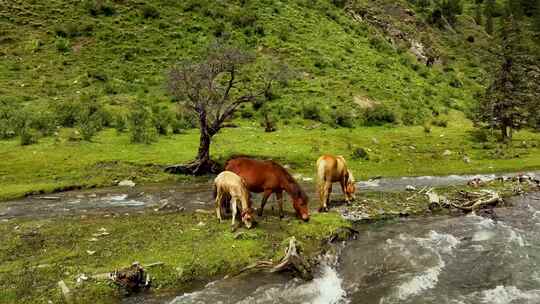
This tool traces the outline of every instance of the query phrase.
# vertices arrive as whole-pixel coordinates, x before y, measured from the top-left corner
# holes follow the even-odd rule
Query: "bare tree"
[[[240,105],[260,99],[264,101],[269,94],[274,77],[246,77],[254,75],[247,70],[252,68],[255,60],[254,56],[237,48],[216,43],[210,46],[205,57],[199,61],[183,61],[171,69],[168,84],[169,90],[186,108],[197,116],[200,133],[200,139],[198,153],[195,160],[189,164],[169,166],[166,171],[172,173],[193,174],[198,175],[208,173],[215,173],[220,169],[210,157],[210,148],[212,137],[220,131],[225,121],[231,118]]]

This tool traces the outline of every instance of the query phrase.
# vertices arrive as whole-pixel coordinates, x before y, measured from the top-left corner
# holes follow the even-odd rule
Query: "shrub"
[[[93,16],[103,15],[106,16],[111,16],[115,14],[115,10],[113,4],[106,0],[86,0],[84,4],[85,7],[88,12]]]
[[[53,134],[56,130],[57,126],[57,121],[56,114],[49,110],[41,108],[31,108],[25,111],[29,122],[29,126],[33,129],[40,132],[44,136],[49,136]]]
[[[20,142],[22,146],[38,143],[38,133],[33,129],[28,126],[24,126],[23,128],[19,130]]]
[[[448,125],[448,120],[446,119],[440,118],[436,118],[431,121],[431,124],[435,126],[442,127],[446,128]]]
[[[395,123],[397,119],[395,113],[387,106],[382,104],[378,104],[374,106],[365,110],[363,116],[365,125],[370,126],[378,126],[383,125],[389,123]]]
[[[354,126],[354,119],[350,109],[339,108],[335,110],[331,113],[332,123],[335,127],[339,126],[347,128],[353,128]]]
[[[144,5],[142,8],[142,16],[146,19],[155,19],[160,17],[160,13],[158,9],[156,7],[149,5]]]
[[[149,106],[145,102],[141,101],[138,101],[131,106],[131,107],[128,119],[129,125],[130,136],[131,142],[136,143],[142,143],[149,144],[156,141],[157,134],[155,126],[153,125],[153,121],[152,112]]]
[[[169,130],[169,126],[170,126],[173,120],[173,115],[172,113],[167,107],[163,106],[156,105],[152,107],[152,113],[154,125],[158,134],[163,135],[167,135]]]
[[[90,36],[94,29],[92,24],[87,22],[73,21],[69,21],[64,23],[56,25],[54,29],[56,35],[60,37],[67,38],[72,38],[82,36]]]
[[[428,134],[431,133],[432,129],[432,128],[431,124],[426,122],[426,123],[423,124],[423,127],[424,133]]]
[[[355,148],[352,153],[352,158],[356,160],[360,159],[369,160],[369,155],[367,151],[363,148],[359,147],[360,148]]]
[[[80,109],[77,115],[77,123],[76,121],[77,128],[83,140],[90,141],[94,135],[102,129],[106,122],[106,117],[107,115],[102,104],[98,102],[96,97],[88,95],[82,95],[80,102]]]
[[[57,50],[64,53],[70,51],[71,49],[70,41],[68,39],[61,37],[57,37],[55,41],[55,45]]]
[[[317,121],[322,121],[322,116],[321,111],[317,104],[309,103],[304,103],[302,106],[302,114],[304,119],[316,120]]]
[[[118,133],[122,133],[126,131],[127,129],[128,121],[127,123],[127,118],[123,113],[119,113],[114,116],[114,127]]]
[[[249,119],[253,117],[254,116],[254,112],[252,108],[250,107],[243,107],[240,112],[241,117],[245,119]]]
[[[10,105],[6,102],[0,102],[0,139],[6,139],[13,138],[16,134],[16,129],[17,131],[16,124],[17,112],[15,106]]]
[[[77,116],[80,110],[81,103],[77,101],[60,101],[53,104],[53,107],[58,124],[65,127],[71,127],[75,126],[77,120]]]

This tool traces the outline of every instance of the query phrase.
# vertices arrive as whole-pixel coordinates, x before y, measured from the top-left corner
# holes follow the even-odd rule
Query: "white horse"
[[[222,222],[222,206],[225,201],[229,200],[231,201],[232,215],[232,226],[234,226],[239,205],[238,204],[239,200],[241,204],[240,213],[242,221],[248,229],[252,227],[253,223],[253,214],[252,203],[250,199],[250,194],[242,178],[236,174],[230,171],[223,171],[214,179],[214,194],[216,206],[216,211],[218,219]]]

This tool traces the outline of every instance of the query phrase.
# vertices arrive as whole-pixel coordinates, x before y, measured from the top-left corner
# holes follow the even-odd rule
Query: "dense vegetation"
[[[0,9],[0,139],[17,139],[21,145],[34,144],[49,136],[56,145],[77,144],[81,140],[93,142],[104,129],[115,128],[120,139],[126,131],[131,143],[154,143],[165,135],[190,133],[200,122],[181,99],[183,94],[173,94],[166,88],[169,72],[178,62],[197,61],[204,56],[207,47],[218,40],[246,51],[254,60],[243,76],[250,79],[271,67],[286,66],[288,74],[282,82],[265,95],[266,103],[242,104],[235,113],[232,126],[249,122],[256,128],[271,130],[283,128],[351,128],[386,125],[390,126],[421,125],[428,134],[434,127],[447,127],[453,110],[462,112],[480,126],[498,128],[498,114],[485,110],[497,108],[490,103],[494,100],[523,100],[520,94],[529,95],[530,101],[518,107],[532,113],[524,117],[506,113],[515,118],[507,127],[538,128],[538,113],[534,105],[536,94],[529,80],[538,80],[538,37],[539,11],[537,2],[521,1],[410,0],[396,1],[383,0],[327,1],[306,0],[284,1],[183,1],[157,0],[144,2],[128,0],[41,1],[15,0]],[[514,90],[505,95],[497,87],[496,75],[502,75],[503,63],[510,53],[517,58],[514,78],[528,80],[518,85],[530,91]],[[515,21],[512,37],[520,45],[506,42],[505,25],[510,15]],[[516,110],[512,104],[498,108]]]
[[[318,1],[233,1],[221,2],[156,0],[151,2],[94,0],[80,1],[40,1],[18,0],[1,9],[0,78],[1,118],[15,120],[13,112],[25,111],[23,122],[6,123],[0,132],[3,137],[13,136],[18,132],[53,134],[57,126],[78,127],[84,139],[102,127],[117,126],[124,129],[130,104],[142,100],[150,106],[161,104],[174,112],[172,98],[164,88],[167,72],[173,64],[183,59],[196,57],[212,40],[225,38],[249,50],[255,50],[258,64],[262,66],[273,60],[280,60],[292,68],[296,75],[285,88],[274,92],[271,117],[286,124],[302,123],[303,118],[346,127],[387,123],[408,124],[422,124],[450,108],[465,109],[471,105],[487,84],[494,45],[488,35],[466,15],[453,15],[454,30],[425,25],[433,16],[425,2],[416,14],[407,9],[408,3],[384,1],[356,1],[349,3]],[[414,39],[433,52],[440,63],[430,68],[408,51]],[[102,114],[92,113],[96,118],[91,125],[78,108],[90,99],[103,108]],[[166,115],[171,126],[161,126],[161,133],[190,123],[176,120],[182,114],[161,112],[154,115]],[[245,118],[261,118],[263,109],[245,106],[240,115]],[[409,38],[401,40],[389,36],[388,31],[402,33]],[[466,3],[466,11],[472,10],[472,4]],[[471,35],[475,42],[466,40]]]

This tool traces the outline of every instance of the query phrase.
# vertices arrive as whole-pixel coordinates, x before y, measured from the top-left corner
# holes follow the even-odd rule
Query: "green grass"
[[[230,231],[229,220],[220,225],[213,214],[171,214],[147,213],[142,215],[137,215],[110,217],[68,218],[49,220],[14,220],[0,224],[0,258],[3,262],[0,266],[0,281],[3,287],[0,293],[0,303],[42,303],[50,300],[56,303],[61,302],[61,294],[56,284],[63,279],[73,291],[76,303],[118,303],[120,298],[117,289],[108,283],[90,281],[81,286],[76,287],[75,278],[82,273],[89,275],[107,272],[127,266],[136,261],[145,264],[161,261],[164,265],[148,269],[153,281],[153,288],[159,290],[183,289],[196,282],[203,282],[217,276],[237,271],[251,263],[263,259],[279,258],[285,240],[293,234],[300,241],[308,257],[318,253],[321,241],[339,228],[351,225],[334,213],[313,215],[310,223],[304,223],[293,218],[280,220],[275,216],[269,216],[259,220],[259,225],[239,239]],[[88,241],[104,227],[110,235],[98,237],[98,241]],[[86,251],[96,251],[92,256]]]
[[[67,217],[52,219],[16,219],[0,222],[0,282],[3,287],[0,291],[0,303],[42,303],[50,300],[56,303],[63,301],[57,282],[63,279],[72,291],[75,303],[119,303],[122,298],[121,291],[108,282],[89,280],[80,285],[76,284],[76,278],[81,274],[91,275],[109,272],[129,265],[135,261],[146,264],[163,261],[163,265],[147,268],[153,283],[152,287],[155,292],[177,292],[186,291],[209,280],[236,273],[242,268],[259,260],[280,260],[290,235],[297,238],[306,257],[314,257],[324,249],[323,241],[332,235],[344,236],[342,228],[351,227],[351,223],[341,218],[338,213],[313,213],[308,224],[296,219],[291,206],[286,204],[288,216],[282,220],[270,212],[258,220],[258,224],[254,229],[231,232],[228,219],[220,224],[212,213],[166,213],[149,211],[141,214],[119,214],[112,216],[91,215],[80,217]],[[391,219],[404,215],[408,216],[428,214],[428,201],[425,195],[414,195],[409,192],[362,192],[350,208],[368,214],[370,221]],[[511,195],[515,189],[515,183],[493,182],[482,187],[497,190],[504,196]],[[461,190],[476,191],[480,189],[465,187],[449,187],[434,190],[451,199]],[[93,236],[104,229],[110,234],[103,236]]]
[[[164,87],[168,69],[181,59],[196,57],[217,36],[220,29],[227,33],[235,43],[254,51],[258,56],[258,65],[273,58],[288,64],[297,76],[287,87],[275,91],[275,115],[289,120],[300,113],[303,104],[315,103],[322,111],[325,122],[336,108],[345,108],[361,119],[362,111],[354,102],[355,97],[368,97],[374,101],[390,105],[400,123],[420,124],[435,112],[448,108],[463,108],[473,103],[474,97],[485,85],[487,64],[490,60],[490,42],[485,34],[464,17],[458,26],[458,35],[430,28],[421,29],[413,26],[414,22],[402,22],[402,16],[387,13],[387,0],[366,4],[372,13],[420,40],[430,36],[430,46],[438,49],[443,54],[444,64],[431,69],[416,60],[406,47],[392,47],[378,28],[367,22],[354,21],[344,10],[324,1],[272,1],[231,1],[226,4],[216,4],[212,1],[182,1],[154,0],[149,2],[159,11],[159,18],[143,18],[143,5],[136,1],[107,1],[115,10],[114,15],[91,15],[81,1],[50,0],[45,3],[27,0],[13,0],[0,11],[0,56],[0,99],[8,103],[50,108],[54,104],[77,100],[81,94],[92,93],[115,109],[123,109],[136,99],[142,98],[154,103],[171,101]],[[479,43],[471,46],[465,42],[465,36],[473,33]],[[450,84],[457,77],[464,85],[456,88]],[[407,1],[398,1],[397,6],[408,7]]]
[[[512,147],[505,147],[493,142],[481,143],[475,141],[471,133],[472,125],[457,112],[452,112],[448,118],[451,122],[447,128],[433,127],[431,133],[425,134],[423,127],[378,127],[347,129],[336,129],[323,126],[309,131],[299,126],[281,126],[277,132],[265,133],[257,123],[242,123],[239,128],[224,129],[216,136],[211,149],[212,157],[223,160],[234,154],[246,154],[263,158],[271,158],[283,164],[288,164],[293,172],[313,177],[315,160],[323,153],[345,155],[358,180],[376,176],[440,175],[485,172],[516,171],[540,168],[540,134],[524,131],[516,133]],[[128,178],[138,183],[143,183],[192,179],[185,176],[175,176],[163,173],[163,169],[166,165],[185,162],[194,159],[197,150],[198,140],[198,130],[192,130],[185,134],[162,137],[153,145],[131,144],[126,134],[119,135],[113,130],[106,130],[98,135],[93,142],[72,142],[56,141],[51,138],[42,139],[38,144],[21,147],[17,140],[4,141],[0,148],[0,158],[4,160],[0,165],[0,199],[12,198],[35,192],[48,192],[76,187],[90,187],[112,185],[117,181]],[[354,160],[351,155],[353,150],[358,147],[368,150],[369,160]],[[471,163],[463,162],[464,154],[471,158]],[[445,149],[453,153],[449,156],[443,156]]]

